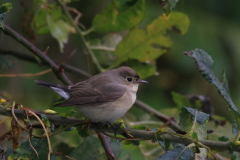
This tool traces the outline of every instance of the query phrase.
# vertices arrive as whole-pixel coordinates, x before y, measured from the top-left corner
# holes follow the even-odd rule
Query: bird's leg
[[[108,122],[107,124],[109,124],[113,129],[115,137],[116,137],[116,130],[120,128],[121,124],[117,125],[115,125],[112,123]]]

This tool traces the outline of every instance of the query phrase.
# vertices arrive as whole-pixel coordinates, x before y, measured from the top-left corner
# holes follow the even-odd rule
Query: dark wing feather
[[[82,82],[74,86],[72,86],[68,91],[69,96],[70,94],[70,98],[63,102],[56,105],[57,106],[72,106],[76,105],[81,106],[81,105],[85,106],[86,105],[90,105],[94,106],[95,105],[113,101],[118,99],[122,97],[124,95],[125,91],[125,87],[111,83],[109,84],[108,82],[106,85],[94,86],[90,84],[94,84],[94,83],[88,84],[90,83],[84,82]]]

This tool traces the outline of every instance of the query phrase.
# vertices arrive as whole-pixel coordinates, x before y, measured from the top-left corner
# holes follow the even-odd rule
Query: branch
[[[154,116],[160,120],[166,123],[166,122],[171,118],[163,114],[151,107],[139,100],[136,100],[135,105],[139,106],[137,107],[145,111]],[[181,130],[179,126],[178,126],[176,122],[172,121],[170,121],[169,126],[173,128],[176,132],[177,131]]]
[[[166,123],[166,122],[171,118],[163,114],[146,104],[139,100],[136,100],[136,101],[135,105],[139,108],[145,111],[154,116],[160,120]],[[0,49],[0,54],[7,55],[12,55],[20,59],[25,60],[29,62],[38,63],[37,58],[36,60],[35,56],[29,55],[24,53],[13,51],[5,50],[1,48]],[[75,75],[84,76],[88,78],[92,77],[86,72],[80,69],[79,69],[67,64],[62,64],[64,70]],[[171,121],[169,125],[171,127],[176,131],[180,130],[179,126],[173,121]],[[39,64],[46,65],[48,64],[44,62],[42,62]]]
[[[8,26],[5,23],[4,28],[1,28],[5,34],[9,35],[10,36],[14,39],[16,40],[28,49],[43,61],[50,67],[60,81],[61,80],[64,84],[68,85],[71,85],[72,83],[64,73],[59,66],[56,65],[47,55],[46,51],[44,52],[40,51],[38,48],[33,45],[26,39],[13,30]]]
[[[4,33],[9,35],[18,41],[32,52],[37,56],[44,62],[49,66],[50,66],[52,70],[55,74],[59,80],[61,80],[64,84],[68,85],[72,85],[72,83],[64,73],[62,69],[58,66],[47,56],[46,52],[43,52],[41,51],[24,38],[17,33],[9,27],[6,24],[3,30]],[[108,141],[106,137],[106,136],[101,133],[99,137],[105,150],[107,155],[110,160],[112,160],[116,159]],[[95,62],[98,62],[96,58],[92,52],[90,54]],[[101,72],[103,71],[100,65],[96,65],[98,66]],[[77,71],[78,70],[72,67],[71,66],[71,70]],[[86,42],[83,37],[84,42],[86,43]],[[77,26],[76,28],[78,28]],[[68,67],[69,69],[69,66]]]
[[[37,63],[41,65],[49,66],[46,62],[42,61],[39,62],[36,58],[36,57],[31,55],[19,52],[9,50],[5,50],[1,48],[0,49],[0,54],[5,55],[12,55],[18,58],[19,59],[34,63]],[[83,76],[88,77],[88,78],[92,76],[88,73],[80,69],[79,69],[67,64],[61,64],[61,67],[63,67],[64,71],[71,73],[75,75],[78,75],[82,77]]]
[[[214,150],[225,151],[231,149],[230,147],[230,143],[228,142],[222,142],[207,140],[199,140],[199,142],[206,146]],[[151,140],[155,138],[155,132],[153,131],[140,130],[128,128],[127,129],[131,134],[134,138],[139,139],[147,140]],[[52,123],[56,124],[65,125],[69,125],[78,122],[82,122],[81,120],[77,119],[62,117],[57,115],[53,115],[45,114],[47,117]],[[166,133],[161,134],[163,135],[158,135],[158,139],[159,141],[163,141],[162,137],[161,136],[166,140],[170,142],[180,143],[186,145],[188,145],[192,143],[190,140]],[[19,118],[26,119],[26,114],[24,110],[21,110],[15,109],[14,114]],[[105,132],[112,133],[114,132],[112,128],[95,126],[93,127],[90,126],[91,129],[95,128],[99,128],[101,130]],[[12,116],[11,112],[10,111],[6,111],[6,108],[0,106],[0,115],[11,116]],[[240,152],[239,146],[234,146],[232,151]],[[116,131],[117,134],[123,134],[124,130],[118,129]],[[36,115],[43,114],[44,114],[42,111],[35,111]],[[31,116],[29,118],[32,120],[36,120],[36,118]]]

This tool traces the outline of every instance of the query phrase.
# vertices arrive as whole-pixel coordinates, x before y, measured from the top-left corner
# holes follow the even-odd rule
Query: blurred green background
[[[240,26],[239,11],[240,1],[236,1],[198,0],[194,1],[186,0],[181,0],[173,11],[177,11],[187,14],[190,20],[190,27],[185,35],[177,34],[171,31],[167,32],[174,44],[169,51],[157,59],[157,66],[158,76],[152,76],[146,79],[150,84],[140,86],[137,95],[139,99],[156,109],[170,116],[178,117],[178,113],[175,108],[172,98],[171,93],[173,91],[183,94],[187,94],[206,95],[210,97],[215,109],[216,114],[226,117],[231,121],[231,116],[226,103],[218,93],[215,87],[204,80],[198,71],[194,61],[190,58],[182,54],[182,52],[192,50],[196,48],[204,49],[212,58],[214,62],[213,66],[213,70],[217,77],[222,81],[222,72],[225,67],[229,84],[230,92],[234,103],[239,109],[240,103],[239,95],[240,87],[237,80],[240,79],[240,45]],[[55,83],[61,83],[52,72],[41,76],[26,78],[19,77],[13,78],[0,78],[0,92],[2,96],[35,110],[43,110],[49,108],[53,108],[52,101],[56,100],[59,96],[49,89],[34,85],[33,80],[39,79]],[[35,38],[36,46],[43,51],[49,46],[48,56],[54,60],[59,61],[74,50],[77,51],[66,63],[74,66],[88,72],[88,56],[83,48],[78,36],[74,34],[69,34],[69,40],[64,49],[64,53],[60,53],[58,42],[49,34],[45,35],[37,35]],[[24,20],[31,8],[32,2],[21,0],[1,0],[0,5],[7,3],[12,3],[13,8],[5,17],[4,22],[18,32],[28,38],[28,30],[26,30],[28,24],[24,24]],[[68,6],[74,7],[83,14],[79,21],[88,28],[90,28],[94,16],[110,3],[110,0],[103,0],[99,1],[89,0],[71,2]],[[1,67],[0,74],[8,73],[36,73],[48,69],[47,67],[15,59],[9,66]],[[163,10],[157,0],[146,0],[146,13],[144,18],[139,27],[145,30],[147,25],[155,19],[163,14]],[[0,48],[10,50],[31,54],[26,48],[10,37],[2,33],[0,37]],[[137,120],[157,120],[136,107],[132,107],[129,112],[135,116]],[[74,83],[85,80],[87,78],[66,73]],[[94,63],[90,62],[92,76],[98,73]],[[104,36],[102,34],[92,33],[88,36],[91,39]],[[66,112],[70,108],[54,108],[54,110],[61,112]],[[127,32],[119,32],[124,36]],[[68,132],[62,134],[68,135]]]

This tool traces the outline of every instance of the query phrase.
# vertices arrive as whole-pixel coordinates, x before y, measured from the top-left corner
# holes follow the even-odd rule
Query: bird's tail
[[[65,86],[61,85],[48,82],[39,80],[34,80],[37,85],[39,85],[53,89],[54,91],[60,95],[65,99],[69,99],[69,94],[67,93],[69,89],[68,90],[68,86]]]

